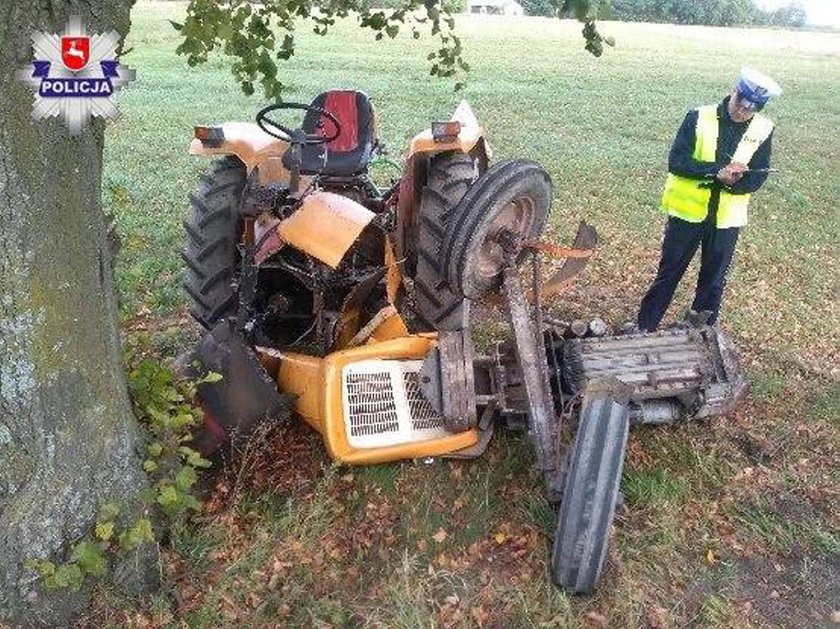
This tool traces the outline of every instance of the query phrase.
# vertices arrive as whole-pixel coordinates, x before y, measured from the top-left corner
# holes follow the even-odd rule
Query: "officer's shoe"
[[[681,321],[677,323],[676,327],[683,328],[698,328],[709,325],[713,312],[709,310],[696,311],[690,308],[685,311],[685,312]]]

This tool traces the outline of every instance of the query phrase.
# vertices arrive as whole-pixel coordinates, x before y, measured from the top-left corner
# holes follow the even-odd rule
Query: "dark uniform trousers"
[[[692,309],[698,312],[708,310],[712,313],[709,323],[714,324],[718,317],[728,269],[732,261],[739,233],[739,227],[716,229],[716,209],[713,205],[702,223],[692,223],[669,215],[664,233],[661,258],[656,277],[641,303],[637,321],[639,329],[650,332],[657,328],[669,305],[678,284],[699,247],[701,247],[701,264]]]

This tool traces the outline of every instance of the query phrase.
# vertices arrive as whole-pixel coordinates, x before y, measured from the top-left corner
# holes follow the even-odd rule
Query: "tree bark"
[[[100,196],[104,123],[100,119],[74,138],[58,119],[35,121],[31,118],[33,93],[14,73],[32,60],[31,34],[35,31],[60,33],[71,14],[80,16],[89,32],[128,31],[131,0],[13,0],[0,4],[0,619],[27,626],[58,626],[68,623],[86,604],[84,593],[50,592],[38,587],[36,575],[22,565],[28,559],[62,558],[68,544],[88,531],[102,503],[112,501],[130,504],[145,481],[136,450],[139,435],[126,393],[116,318],[117,310]]]

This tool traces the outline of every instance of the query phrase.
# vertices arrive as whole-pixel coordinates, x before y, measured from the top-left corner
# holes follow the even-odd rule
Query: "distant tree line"
[[[600,15],[601,19],[611,19],[623,21],[651,22],[721,26],[746,25],[789,27],[801,27],[805,25],[807,15],[800,1],[794,0],[787,5],[774,10],[764,10],[757,6],[753,0],[602,0]],[[556,16],[562,0],[518,0],[522,6],[526,15],[545,16]]]
[[[761,9],[751,0],[607,0],[601,14],[601,18],[625,21],[636,21],[719,26],[746,25],[789,27],[801,27],[805,25],[806,13],[801,3],[796,0],[787,5],[771,11]],[[538,3],[546,0],[531,0]]]

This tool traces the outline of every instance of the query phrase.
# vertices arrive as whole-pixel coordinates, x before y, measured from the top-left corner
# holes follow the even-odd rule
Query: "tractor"
[[[383,188],[375,183],[369,168],[384,155],[370,98],[355,90],[330,90],[307,104],[283,102],[260,109],[255,122],[196,127],[190,154],[218,156],[193,195],[184,258],[192,315],[207,331],[192,356],[195,370],[222,373],[222,381],[202,383],[198,396],[206,416],[197,440],[205,454],[248,433],[260,421],[294,414],[320,433],[329,456],[342,464],[370,464],[423,457],[477,457],[484,451],[496,425],[526,428],[531,436],[547,500],[558,510],[551,560],[553,581],[572,593],[594,591],[604,563],[631,423],[661,424],[727,414],[744,394],[747,385],[726,335],[699,320],[655,333],[608,336],[604,325],[559,325],[542,314],[545,300],[560,295],[583,269],[598,244],[595,229],[582,222],[570,247],[539,241],[552,201],[552,179],[536,161],[518,159],[495,162],[473,109],[463,100],[449,119],[433,123],[409,141],[399,177]],[[512,335],[478,354],[470,334],[470,303],[491,303],[505,311]],[[543,281],[541,255],[560,260],[552,276]],[[577,429],[570,449],[563,446],[564,425]],[[298,124],[283,122],[290,112],[298,117]]]

